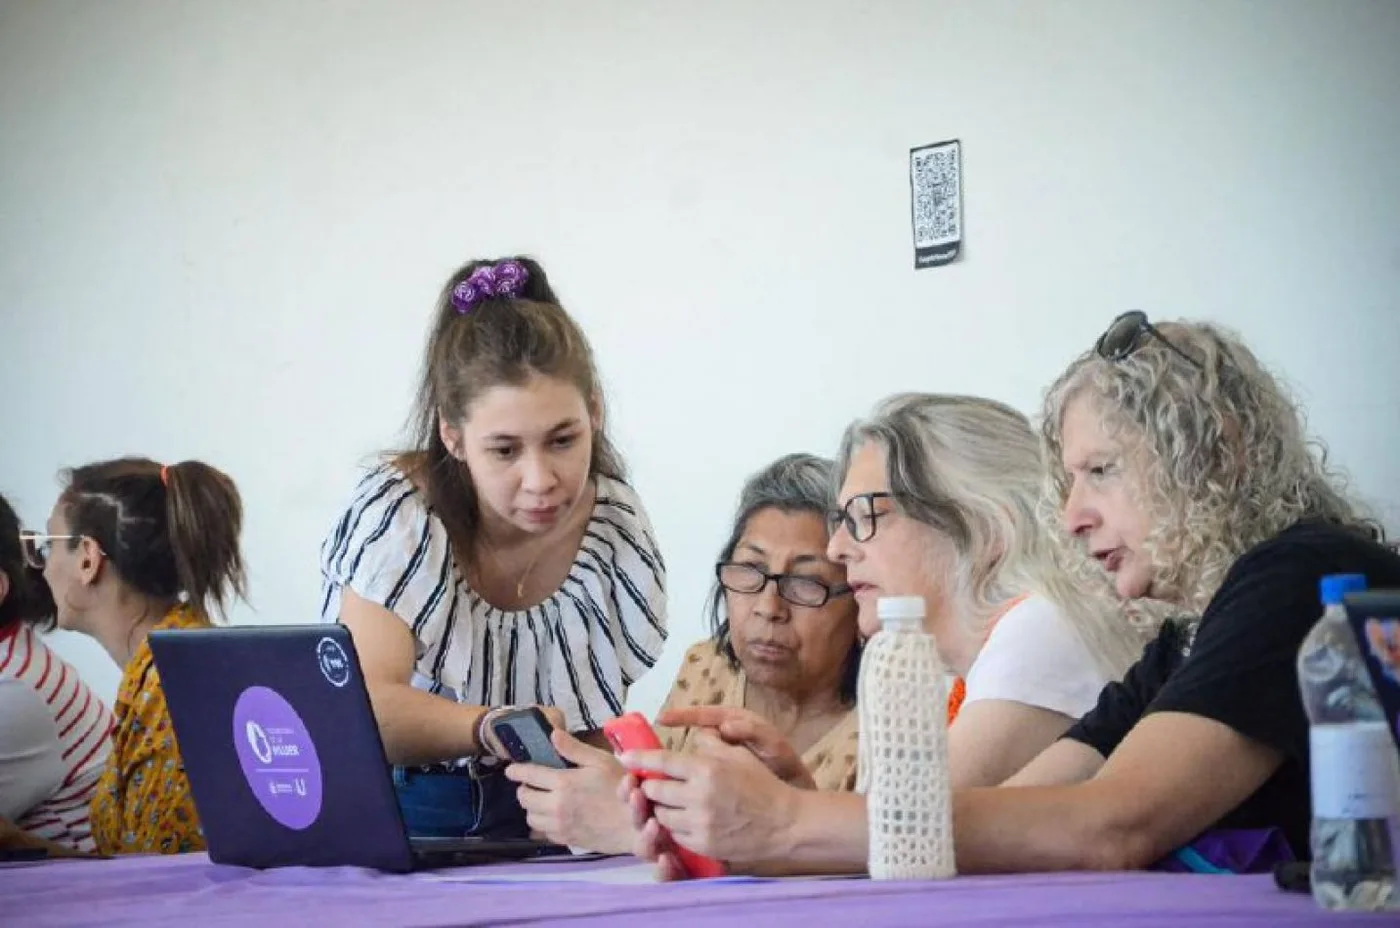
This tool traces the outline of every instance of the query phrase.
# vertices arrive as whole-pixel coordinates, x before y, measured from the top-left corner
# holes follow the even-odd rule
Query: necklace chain
[[[540,560],[553,546],[553,542],[546,540],[526,565],[525,569],[519,576],[516,584],[515,591],[517,600],[523,600],[526,583],[534,569]],[[498,555],[487,547],[478,544],[477,557],[486,553],[496,569],[501,570],[502,564]],[[580,501],[576,498],[564,515],[562,522],[572,525],[572,516]],[[482,577],[480,568],[477,568],[477,585],[481,586]]]

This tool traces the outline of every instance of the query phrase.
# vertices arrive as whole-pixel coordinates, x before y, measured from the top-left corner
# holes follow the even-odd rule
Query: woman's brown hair
[[[552,377],[574,385],[596,416],[603,416],[604,399],[590,344],[578,324],[563,309],[538,261],[525,257],[471,260],[449,278],[439,296],[433,329],[427,345],[411,425],[412,447],[398,455],[397,463],[425,493],[429,506],[442,521],[459,555],[468,557],[476,540],[480,519],[478,498],[468,468],[451,454],[441,436],[440,421],[455,425],[464,421],[473,402],[496,385],[524,385],[534,374]],[[485,296],[466,306],[453,293],[481,268],[496,267],[513,261],[527,272],[524,281],[511,296]],[[592,433],[590,476],[625,477],[625,466],[602,425]]]
[[[76,468],[64,474],[65,488],[61,497],[71,534],[93,538],[127,584],[140,593],[160,599],[183,599],[201,618],[223,617],[232,598],[246,598],[246,575],[239,542],[242,524],[242,503],[233,481],[221,471],[197,460],[164,466],[145,458],[124,458]]]

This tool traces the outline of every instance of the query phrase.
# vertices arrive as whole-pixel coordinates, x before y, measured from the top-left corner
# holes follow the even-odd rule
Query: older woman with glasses
[[[857,608],[842,566],[827,557],[827,522],[835,480],[831,461],[796,453],[782,458],[752,477],[744,487],[733,526],[716,565],[716,583],[709,606],[713,637],[689,649],[658,721],[664,746],[681,753],[702,747],[713,736],[705,729],[719,726],[724,737],[747,742],[786,781],[805,788],[846,791],[854,787],[857,737],[855,686],[859,663]],[[610,754],[587,746],[563,732],[554,732],[555,747],[577,768],[560,771],[529,764],[511,765],[506,775],[521,785],[519,796],[533,829],[558,842],[599,851],[631,851],[633,836],[628,810],[617,794],[625,772]]]

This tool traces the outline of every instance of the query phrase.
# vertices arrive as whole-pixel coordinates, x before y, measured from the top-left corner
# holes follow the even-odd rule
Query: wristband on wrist
[[[496,719],[513,710],[515,706],[500,706],[487,709],[481,716],[478,721],[475,734],[479,754],[484,757],[498,758],[488,741],[486,735],[488,725]]]

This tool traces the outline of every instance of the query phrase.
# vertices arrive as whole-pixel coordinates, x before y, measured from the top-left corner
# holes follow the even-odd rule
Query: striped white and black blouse
[[[634,490],[624,482],[597,476],[594,508],[574,563],[561,587],[541,604],[519,611],[504,611],[485,602],[466,582],[467,573],[455,562],[444,526],[409,477],[389,464],[371,471],[359,484],[350,503],[322,545],[321,560],[323,579],[322,620],[338,622],[342,590],[347,587],[363,598],[381,604],[407,623],[421,644],[413,685],[463,702],[478,705],[541,704],[559,707],[573,731],[592,730],[622,713],[628,687],[657,661],[667,636],[665,568],[647,516]]]

